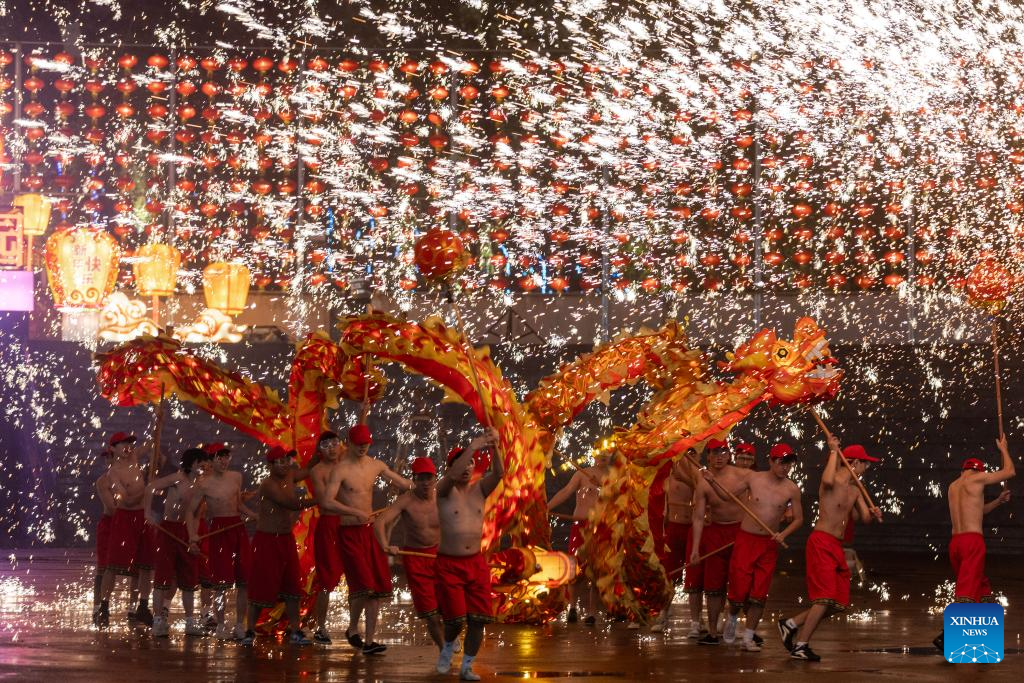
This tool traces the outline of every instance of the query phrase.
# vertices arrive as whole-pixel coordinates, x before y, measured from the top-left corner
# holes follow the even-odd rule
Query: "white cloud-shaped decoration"
[[[104,341],[121,342],[130,340],[136,337],[146,335],[155,336],[159,334],[159,329],[147,316],[147,305],[142,301],[129,299],[123,292],[114,292],[108,296],[105,304],[100,314],[99,329],[99,335]]]
[[[240,341],[247,327],[233,324],[231,317],[219,310],[207,308],[201,312],[195,322],[190,325],[177,327],[174,331],[174,337],[185,343],[235,343]]]

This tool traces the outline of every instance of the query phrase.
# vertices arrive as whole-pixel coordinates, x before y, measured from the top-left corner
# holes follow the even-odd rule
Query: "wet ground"
[[[811,644],[824,660],[816,664],[792,661],[783,650],[773,624],[777,616],[800,610],[798,599],[804,593],[801,562],[795,557],[782,562],[760,633],[767,640],[762,653],[745,653],[732,646],[700,647],[686,638],[689,622],[684,598],[680,593],[667,633],[627,630],[626,624],[598,622],[598,626],[567,625],[563,619],[543,627],[491,626],[475,667],[485,680],[506,681],[529,679],[555,681],[734,680],[740,673],[759,673],[767,681],[827,675],[832,681],[878,680],[941,681],[981,678],[987,681],[1021,680],[1023,620],[1017,606],[1024,604],[1024,582],[1015,559],[989,559],[989,574],[994,587],[1008,598],[1004,663],[947,665],[929,643],[942,627],[940,604],[951,589],[946,558],[861,554],[869,571],[864,585],[854,588],[852,613],[822,626]],[[375,681],[388,682],[458,680],[432,672],[437,653],[420,624],[413,618],[408,597],[399,591],[397,600],[384,611],[378,639],[390,647],[383,657],[363,657],[342,642],[346,621],[340,593],[330,614],[335,645],[295,648],[266,640],[250,650],[211,638],[184,638],[179,603],[172,614],[176,629],[169,639],[155,639],[127,628],[125,596],[117,596],[112,607],[112,629],[98,633],[90,624],[92,577],[91,552],[78,550],[8,551],[0,571],[0,680],[70,683],[81,681],[182,681]]]

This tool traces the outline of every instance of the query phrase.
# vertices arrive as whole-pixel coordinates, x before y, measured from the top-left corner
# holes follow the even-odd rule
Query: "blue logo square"
[[[1004,608],[996,603],[954,603],[947,606],[944,611],[944,656],[949,663],[998,663],[1004,659]]]

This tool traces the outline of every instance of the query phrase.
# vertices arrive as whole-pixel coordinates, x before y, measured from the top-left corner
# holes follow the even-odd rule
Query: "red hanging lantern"
[[[414,249],[414,261],[421,274],[426,278],[432,280],[440,280],[465,268],[468,263],[468,258],[461,240],[454,232],[445,228],[435,227],[428,231],[417,240]]]
[[[993,314],[1001,311],[1005,304],[1014,283],[1014,279],[1011,273],[990,255],[984,255],[966,278],[966,289],[969,301],[974,306],[988,311]]]

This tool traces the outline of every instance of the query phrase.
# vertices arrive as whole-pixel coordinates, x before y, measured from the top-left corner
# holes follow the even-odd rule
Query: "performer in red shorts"
[[[436,594],[436,574],[435,567],[440,531],[436,494],[436,467],[430,458],[420,457],[414,459],[411,466],[414,485],[413,491],[402,494],[395,502],[375,518],[374,531],[378,542],[387,553],[401,557],[417,617],[426,620],[430,636],[440,650],[443,646],[443,632]],[[390,534],[399,518],[404,522],[405,542],[402,548],[390,544]]]
[[[379,655],[388,648],[374,640],[381,598],[389,597],[392,592],[390,570],[385,554],[374,537],[373,527],[363,519],[373,513],[373,494],[377,479],[382,476],[403,491],[413,490],[413,483],[394,472],[382,461],[369,457],[368,453],[372,440],[371,432],[365,424],[357,424],[349,430],[347,452],[340,462],[337,477],[338,485],[336,499],[341,503],[362,512],[362,517],[346,514],[341,516],[338,538],[349,595],[350,622],[346,632],[348,643],[366,655]],[[365,640],[358,634],[359,622],[365,610]]]
[[[755,639],[757,626],[763,613],[776,563],[779,545],[802,525],[803,517],[800,489],[788,478],[797,456],[788,444],[776,444],[770,450],[768,471],[754,472],[747,478],[746,489],[739,494],[751,511],[771,529],[778,528],[787,509],[793,509],[792,519],[783,531],[769,535],[748,514],[744,516],[737,534],[730,564],[728,591],[730,610],[722,637],[728,643],[734,643],[739,612],[745,608],[747,613],[746,626],[742,641],[742,649],[756,653],[762,646]]]
[[[204,551],[208,558],[208,587],[214,590],[214,615],[217,622],[217,639],[241,639],[244,635],[243,623],[246,614],[247,588],[251,564],[251,545],[242,519],[252,519],[256,514],[242,502],[242,473],[230,469],[231,451],[224,443],[208,444],[204,449],[212,458],[212,468],[198,483],[198,495],[194,496],[189,506],[187,523],[191,542],[199,542],[199,522],[198,515],[201,505],[205,503],[206,512],[211,518],[207,539],[209,543],[208,551]],[[236,588],[235,621],[234,629],[226,624],[226,590]]]
[[[268,451],[267,460],[270,466],[270,474],[261,483],[259,489],[261,496],[257,525],[252,544],[252,572],[249,580],[248,621],[242,644],[250,647],[255,641],[255,626],[261,611],[283,601],[285,605],[285,613],[291,629],[287,640],[293,645],[305,646],[311,643],[300,628],[299,601],[303,593],[296,542],[292,531],[299,512],[316,504],[313,500],[299,495],[303,490],[295,484],[297,473],[305,478],[307,471],[293,469],[294,450],[286,451],[278,445]]]
[[[319,589],[313,615],[317,624],[313,639],[316,644],[328,645],[332,642],[328,633],[326,622],[329,605],[329,597],[339,584],[344,568],[339,532],[341,515],[349,515],[364,522],[369,522],[369,516],[354,508],[338,502],[337,497],[342,475],[340,462],[342,447],[341,439],[334,432],[326,431],[318,438],[317,453],[319,460],[310,470],[310,478],[320,514],[316,522],[314,533],[314,559]]]
[[[692,517],[696,470],[692,460],[688,456],[675,461],[672,465],[665,486],[665,530],[664,537],[665,547],[663,564],[668,578],[673,583],[682,582],[687,554],[687,548],[691,538]],[[691,593],[690,602],[692,628],[696,633],[695,637],[700,637],[700,626],[702,602],[702,595],[698,591],[695,599]],[[652,631],[658,632],[663,631],[668,621],[672,600],[671,595],[668,604],[664,607],[658,620],[652,627]]]
[[[1000,470],[986,473],[984,463],[976,458],[970,458],[963,463],[960,477],[950,484],[947,494],[952,525],[952,536],[949,546],[949,555],[956,577],[955,602],[989,602],[994,601],[989,581],[985,575],[985,558],[986,550],[983,532],[983,516],[1010,500],[1010,490],[1004,490],[995,500],[984,503],[984,486],[1005,482],[1015,476],[1015,466],[1008,452],[1006,437],[1002,433],[996,443],[1002,458]],[[933,642],[940,651],[944,650],[943,633],[940,633]]]
[[[579,570],[577,577],[570,586],[570,605],[568,617],[569,624],[578,620],[577,604],[582,599],[585,625],[593,625],[597,622],[593,607],[595,603],[596,591],[589,579],[585,570],[587,562],[585,557],[579,552],[584,542],[584,530],[589,520],[589,516],[599,497],[602,483],[609,472],[609,454],[602,452],[597,455],[594,466],[578,469],[567,484],[548,501],[548,509],[552,510],[561,505],[575,493],[575,507],[571,516],[572,522],[568,548],[568,552],[576,557]]]
[[[732,550],[731,545],[734,541],[744,513],[738,505],[720,491],[727,490],[735,494],[746,489],[746,483],[752,472],[729,464],[731,454],[726,442],[711,438],[707,443],[708,459],[708,468],[697,483],[692,527],[693,541],[690,553],[689,566],[703,564],[703,591],[707,599],[708,617],[708,633],[697,641],[700,645],[719,645],[718,620],[724,605],[729,563]],[[705,526],[705,513],[711,522]],[[700,556],[707,556],[703,561]]]
[[[186,521],[187,511],[198,490],[195,483],[210,456],[203,449],[192,448],[183,452],[179,471],[155,480],[147,488],[143,509],[152,525],[159,527],[155,541],[155,580],[153,637],[165,637],[169,635],[168,608],[177,589],[182,591],[182,602],[186,616],[185,632],[186,636],[202,636],[207,632],[195,618],[194,593],[199,584],[199,548],[190,544]],[[162,522],[152,512],[152,501],[155,493],[166,490]]]
[[[101,592],[101,602],[96,614],[97,623],[104,628],[109,620],[109,599],[114,589],[117,575],[139,576],[139,603],[135,612],[129,614],[129,619],[139,621],[148,626],[152,625],[153,617],[148,607],[148,598],[151,588],[153,561],[151,531],[147,526],[143,506],[145,490],[145,478],[136,458],[134,446],[136,440],[134,435],[119,432],[110,437],[109,444],[113,459],[108,479],[115,507],[110,524],[110,533]]]
[[[504,473],[504,464],[495,447],[488,473],[476,482],[471,482],[477,449],[498,442],[498,432],[492,428],[487,428],[484,435],[471,441],[467,448],[455,448],[448,454],[445,474],[436,487],[441,531],[441,538],[436,566],[437,576],[436,590],[444,625],[444,643],[436,667],[439,673],[449,673],[458,635],[466,624],[466,636],[460,674],[462,680],[479,681],[481,677],[472,670],[472,664],[483,641],[484,625],[493,620],[489,566],[481,550],[483,519],[486,498],[499,485]]]
[[[109,543],[110,525],[115,506],[109,474],[109,469],[112,459],[112,451],[108,448],[104,448],[101,454],[107,469],[95,482],[96,495],[102,507],[102,514],[96,528],[96,570],[94,580],[93,625],[99,626],[101,617],[100,609],[103,577],[106,569],[106,562]],[[104,619],[109,620],[109,613]]]
[[[829,439],[829,456],[824,469],[819,490],[819,517],[806,545],[806,578],[811,607],[791,618],[777,621],[784,645],[794,659],[816,662],[821,658],[809,647],[809,640],[822,620],[834,614],[844,612],[849,605],[850,575],[841,543],[852,508],[857,505],[861,519],[881,521],[881,511],[877,508],[868,508],[853,477],[847,469],[839,465],[839,441],[832,435]],[[862,477],[870,463],[880,461],[867,454],[862,446],[852,445],[843,450],[843,454],[850,463],[858,478]]]

